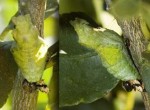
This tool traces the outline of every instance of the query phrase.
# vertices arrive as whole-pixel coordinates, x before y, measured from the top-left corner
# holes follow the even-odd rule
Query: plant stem
[[[45,6],[46,0],[18,0],[19,10],[20,14],[26,15],[24,14],[30,14],[33,24],[36,26],[39,31],[40,38],[41,37],[43,37],[44,20],[45,10]]]
[[[123,32],[123,34],[124,38],[125,38],[129,39],[130,43],[130,45],[128,47],[130,51],[135,64],[138,69],[139,73],[142,74],[141,70],[142,60],[143,56],[142,58],[142,53],[145,49],[145,45],[143,41],[144,37],[142,32],[140,22],[140,18],[134,18],[136,17],[132,18],[131,20],[118,20],[118,24],[119,24]],[[141,95],[142,93],[144,104],[145,104],[145,108],[146,110],[150,110],[150,94],[149,94],[146,92],[142,92]]]
[[[20,69],[17,74],[16,81],[15,79],[15,84],[13,90],[13,103],[12,110],[36,110],[37,100],[38,93],[39,92],[35,91],[32,93],[26,92],[22,87],[22,82],[24,79],[21,72],[20,73]]]

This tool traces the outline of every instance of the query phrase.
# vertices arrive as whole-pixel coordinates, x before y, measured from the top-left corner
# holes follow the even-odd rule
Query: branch
[[[36,110],[37,99],[38,93],[39,92],[35,91],[32,93],[31,93],[24,91],[24,89],[22,87],[22,82],[24,79],[21,72],[20,73],[20,69],[17,74],[17,79],[16,77],[13,93],[13,110]]]
[[[30,14],[33,24],[38,28],[39,32],[41,37],[43,37],[43,30],[44,18],[45,12],[44,14],[45,8],[45,6],[46,0],[18,0],[19,7],[19,11],[22,15],[29,14]]]
[[[141,71],[141,67],[140,69],[142,60],[143,56],[142,58],[142,53],[145,49],[145,45],[143,41],[144,37],[142,32],[140,22],[140,18],[132,18],[132,20],[118,20],[118,23],[122,29],[124,38],[125,38],[129,39],[130,43],[129,48],[132,55],[132,57],[136,66],[138,69],[140,74],[142,73]],[[146,110],[150,110],[150,94],[149,94],[146,92],[142,92],[141,95],[142,93],[144,103],[145,105]]]

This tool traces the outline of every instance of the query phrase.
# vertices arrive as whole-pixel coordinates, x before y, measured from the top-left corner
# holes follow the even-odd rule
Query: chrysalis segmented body
[[[26,16],[22,16],[14,17],[12,20],[16,27],[15,28],[12,32],[13,36],[13,37],[15,41],[12,46],[11,49],[11,51],[17,64],[21,71],[21,72],[26,80],[29,82],[35,82],[39,81],[41,77],[44,70],[45,65],[46,61],[46,56],[48,47],[46,45],[43,39],[39,37],[38,36],[38,32],[37,28],[32,25],[31,19],[29,15],[24,15]]]
[[[101,29],[94,29],[93,27],[89,26],[89,23],[84,20],[77,18],[76,19],[76,20],[70,22],[72,26],[73,26],[79,37],[79,43],[80,43],[85,46],[93,49],[97,52],[100,57],[101,60],[104,67],[106,67],[109,73],[110,73],[115,77],[121,80],[125,81],[129,80],[133,80],[139,78],[139,75],[129,56],[125,46],[121,37],[116,33],[114,31]]]

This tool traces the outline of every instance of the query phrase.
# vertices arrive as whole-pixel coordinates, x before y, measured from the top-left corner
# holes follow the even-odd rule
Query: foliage
[[[13,86],[13,85],[17,70],[18,69],[16,64],[12,56],[12,55],[9,50],[10,49],[10,45],[11,43],[9,42],[5,42],[7,43],[0,43],[0,62],[4,62],[0,65],[0,74],[1,78],[0,83],[0,95],[2,95],[2,96],[0,100],[0,109],[6,101],[8,97],[8,95],[10,92]]]

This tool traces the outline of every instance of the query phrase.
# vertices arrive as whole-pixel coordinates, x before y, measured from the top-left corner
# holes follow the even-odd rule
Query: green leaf
[[[60,108],[60,110],[112,110],[113,106],[113,103],[111,103],[106,99],[102,99],[104,98],[101,99],[89,104],[80,104],[75,106],[71,106],[65,107]]]
[[[97,53],[93,50],[83,46],[82,45],[78,43],[78,38],[76,33],[73,28],[69,23],[70,19],[76,19],[74,18],[76,17],[71,14],[61,16],[60,21],[60,30],[59,34],[60,34],[59,38],[60,44],[60,50],[64,50],[67,54],[60,54],[59,61],[59,105],[60,107],[65,106],[78,105],[76,104],[83,103],[89,103],[94,101],[102,97],[107,93],[111,91],[116,85],[118,82],[118,80],[108,73],[106,69],[102,66],[101,61]],[[87,19],[90,20],[88,16],[87,15]]]
[[[99,56],[95,53],[90,52],[86,54],[73,56],[61,55],[60,56],[59,64],[61,65],[59,69],[60,72],[59,73],[60,75],[59,80],[59,102],[60,106],[65,106],[76,105],[80,103],[89,103],[94,101],[102,97],[107,93],[111,91],[116,85],[117,84],[117,80],[107,72],[106,68],[103,67],[100,61]]]
[[[13,86],[13,85],[17,71],[17,66],[14,60],[13,59],[13,58],[10,51],[10,47],[12,43],[10,42],[0,42],[0,97],[1,95],[0,102],[0,109],[6,101],[8,97],[8,95],[10,92]]]
[[[49,102],[48,100],[49,104],[49,106],[51,110],[56,109],[57,110],[58,108],[58,101],[59,103],[58,98],[58,87],[59,89],[58,85],[59,87],[58,82],[59,79],[58,78],[59,69],[58,60],[57,60],[54,65],[53,68],[53,72],[52,77],[49,84],[50,93],[48,95]]]

